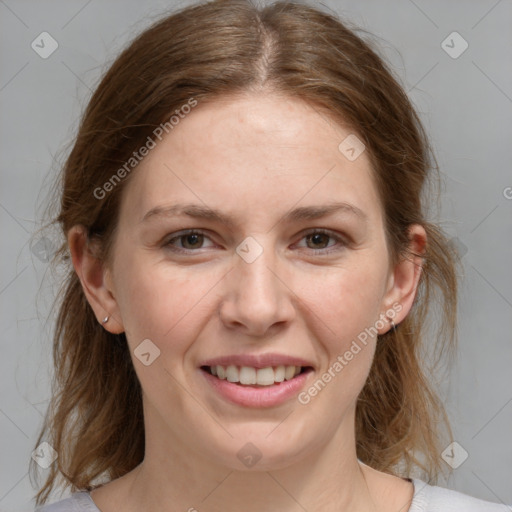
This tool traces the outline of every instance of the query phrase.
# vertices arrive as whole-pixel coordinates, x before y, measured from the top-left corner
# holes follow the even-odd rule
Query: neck
[[[125,488],[121,494],[125,511],[138,510],[151,510],[157,512],[168,512],[177,510],[229,512],[242,509],[247,512],[274,511],[282,512],[304,510],[311,512],[326,512],[343,510],[368,511],[378,510],[369,485],[371,474],[368,467],[360,464],[357,459],[352,416],[338,429],[333,437],[309,451],[279,464],[274,461],[266,467],[263,461],[246,470],[235,468],[195,450],[194,443],[186,445],[170,433],[167,426],[161,425],[153,418],[145,423],[154,427],[146,430],[146,447],[144,461],[124,478]]]

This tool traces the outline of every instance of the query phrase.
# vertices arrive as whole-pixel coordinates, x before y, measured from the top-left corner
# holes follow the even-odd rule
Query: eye
[[[341,249],[347,245],[342,238],[334,233],[327,230],[319,229],[315,229],[305,234],[301,240],[305,240],[305,244],[298,243],[298,247],[304,247],[317,251],[332,252],[332,247],[340,246],[334,249],[335,250]],[[324,249],[330,249],[327,251]]]
[[[193,251],[199,249],[205,248],[204,243],[207,241],[211,241],[203,232],[195,230],[189,230],[185,232],[179,233],[167,240],[164,244],[164,246],[168,247],[172,250],[179,252]],[[214,244],[212,244],[205,247],[210,247]]]
[[[216,246],[203,231],[190,229],[185,231],[179,232],[174,234],[164,242],[163,246],[177,253],[187,253],[196,252],[200,249],[210,248]],[[300,241],[296,246],[300,248],[310,249],[315,252],[328,253],[342,249],[347,245],[343,238],[336,234],[330,231],[322,229],[313,229],[303,235]]]

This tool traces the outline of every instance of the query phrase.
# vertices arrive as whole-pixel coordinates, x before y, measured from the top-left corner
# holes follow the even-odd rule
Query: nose
[[[226,277],[225,286],[220,311],[220,317],[225,326],[231,329],[238,329],[248,336],[260,337],[268,334],[280,327],[282,328],[290,323],[295,314],[295,308],[293,302],[293,293],[287,285],[286,280],[281,276],[276,268],[274,255],[269,250],[265,250],[256,260],[249,263],[237,255],[234,256],[234,267]]]

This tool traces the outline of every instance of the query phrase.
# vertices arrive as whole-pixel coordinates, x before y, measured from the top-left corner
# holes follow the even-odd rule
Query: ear
[[[121,334],[124,330],[117,302],[113,293],[110,271],[98,256],[97,242],[91,242],[87,234],[87,229],[82,225],[75,225],[68,231],[68,243],[74,268],[78,276],[87,299],[95,314],[98,321],[105,329],[114,334]],[[104,318],[108,316],[108,321],[103,323]]]
[[[425,229],[420,224],[414,224],[409,227],[408,232],[409,241],[408,254],[400,259],[391,271],[388,281],[387,290],[382,302],[382,310],[381,317],[384,321],[384,327],[379,330],[379,334],[383,334],[388,331],[392,320],[396,326],[405,318],[411,309],[415,299],[423,265],[423,258],[426,249],[427,237]]]

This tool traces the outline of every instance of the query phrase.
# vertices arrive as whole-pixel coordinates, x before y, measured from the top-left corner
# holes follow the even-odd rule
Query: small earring
[[[108,322],[109,318],[109,316],[107,316],[103,319],[102,323],[104,324]]]
[[[391,325],[391,327],[390,331],[391,331],[395,332],[396,330],[396,326],[394,321],[393,323],[393,319],[388,317],[388,320]]]

